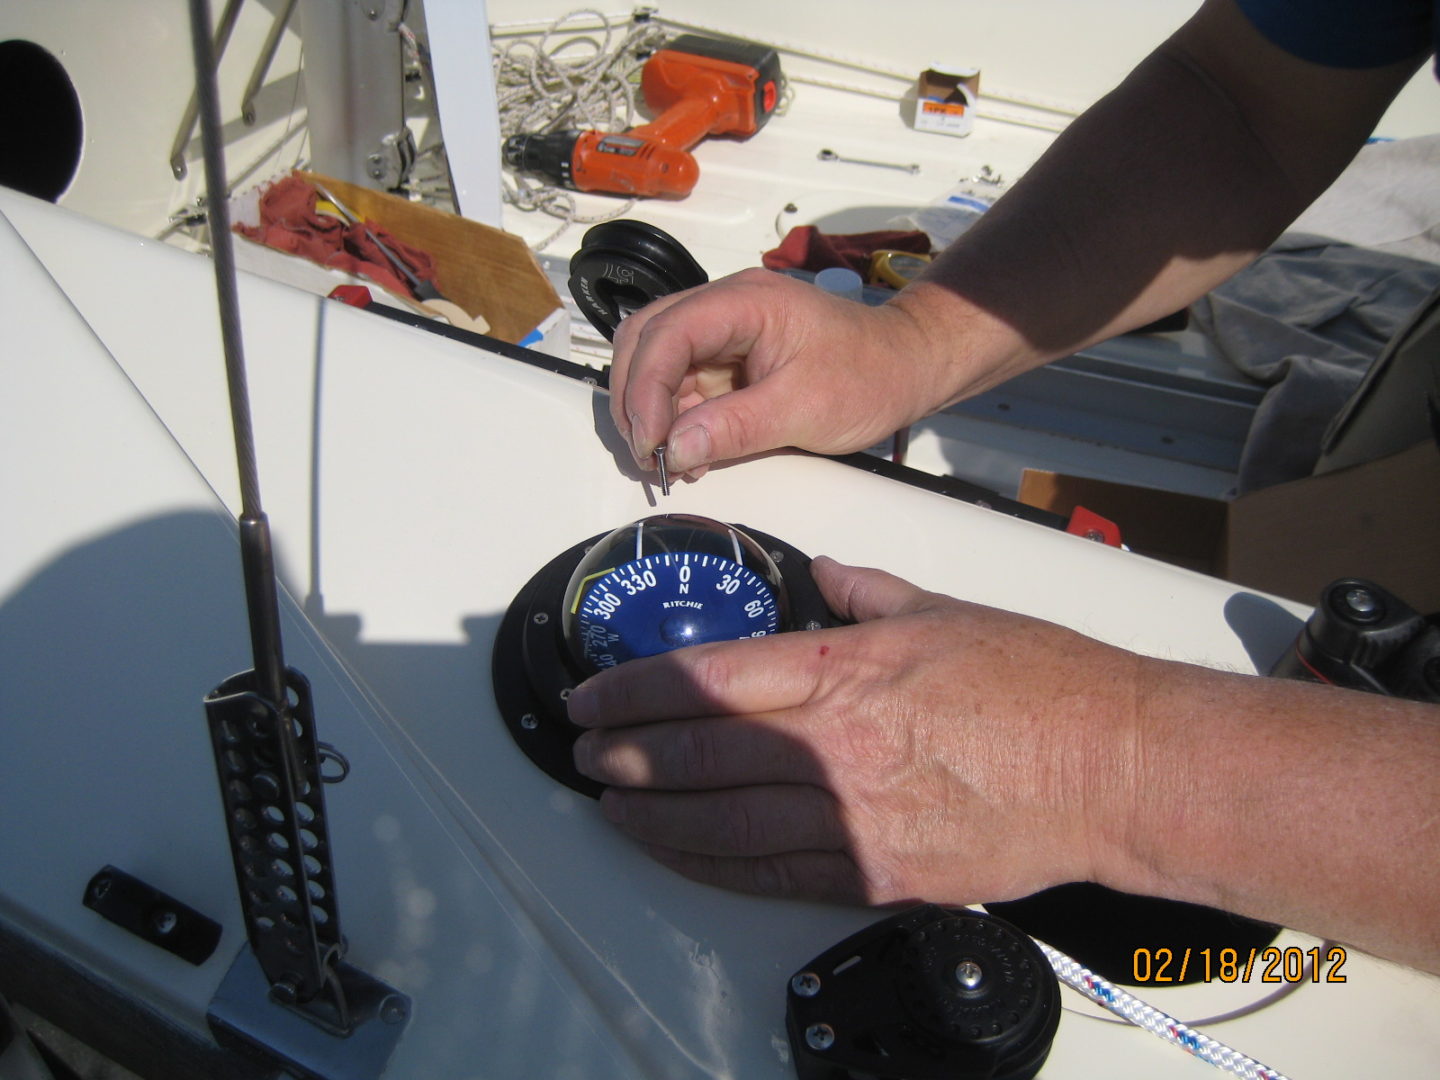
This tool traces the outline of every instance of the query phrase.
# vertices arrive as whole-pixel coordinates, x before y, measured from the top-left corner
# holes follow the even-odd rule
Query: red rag
[[[235,231],[252,240],[291,254],[299,255],[319,264],[366,277],[399,296],[414,296],[411,287],[395,270],[361,224],[348,224],[330,215],[316,212],[317,191],[312,184],[293,174],[275,182],[262,193],[259,226],[234,225]],[[367,222],[371,231],[422,280],[434,281],[434,262],[429,254],[398,240],[378,226]]]
[[[778,247],[762,255],[762,265],[770,269],[797,269],[817,271],[832,267],[847,267],[863,275],[868,272],[870,259],[875,251],[887,249],[927,255],[930,251],[930,239],[924,231],[877,231],[854,234],[824,234],[812,225],[792,227]]]

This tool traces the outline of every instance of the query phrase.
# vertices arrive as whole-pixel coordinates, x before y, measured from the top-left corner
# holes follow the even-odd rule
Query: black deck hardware
[[[590,548],[609,534],[602,533],[576,544],[551,559],[521,588],[507,609],[497,633],[492,655],[491,676],[496,702],[511,737],[536,766],[556,780],[582,795],[597,799],[605,787],[575,770],[572,747],[583,730],[569,721],[566,701],[571,690],[587,677],[563,639],[563,609],[567,584]],[[771,535],[743,525],[735,525],[765,548],[775,559],[788,591],[793,629],[812,629],[839,625],[809,573],[810,558],[795,547]]]
[[[787,1030],[799,1080],[1030,1080],[1044,1067],[1062,1012],[1057,979],[1043,953],[1029,937],[1001,919],[971,910],[921,905],[875,923],[823,953],[791,976],[787,992]]]
[[[343,779],[349,768],[342,755],[318,740],[309,683],[284,663],[274,557],[268,521],[262,507],[243,349],[208,0],[190,0],[189,6],[212,247],[240,490],[239,541],[254,667],[226,679],[204,699],[248,945],[234,964],[209,1010],[211,1028],[312,1078],[379,1076],[409,1018],[409,1000],[378,980],[343,964],[345,939],[341,931],[323,786]],[[338,774],[322,775],[326,762],[339,766]]]
[[[219,923],[155,887],[114,866],[107,865],[94,875],[87,884],[83,899],[84,905],[116,925],[194,965],[202,964],[213,954],[223,930]]]

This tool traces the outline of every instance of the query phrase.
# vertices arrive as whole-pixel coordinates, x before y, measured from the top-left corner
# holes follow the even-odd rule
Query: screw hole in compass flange
[[[567,626],[573,629],[573,620],[566,618],[566,595],[577,568],[595,546],[614,532],[589,538],[560,553],[535,574],[517,594],[500,623],[492,655],[492,681],[501,716],[514,741],[539,769],[578,793],[597,799],[604,786],[580,774],[573,765],[573,745],[582,730],[569,722],[565,702],[570,690],[591,674],[566,639]],[[757,543],[763,552],[782,552],[777,570],[788,598],[788,616],[780,630],[837,626],[841,621],[830,612],[809,572],[810,558],[789,544],[749,527],[713,524],[722,529],[736,529]]]

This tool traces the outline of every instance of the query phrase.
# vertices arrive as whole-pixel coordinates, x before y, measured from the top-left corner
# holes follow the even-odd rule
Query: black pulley
[[[708,275],[681,244],[659,228],[635,220],[619,220],[598,224],[589,230],[570,262],[569,289],[588,321],[610,341],[620,322],[630,313],[663,296],[707,283]]]
[[[1358,690],[1422,701],[1440,702],[1440,615],[1423,616],[1402,600],[1374,582],[1357,578],[1344,578],[1328,584],[1293,646],[1274,664],[1271,675],[1327,683]]]
[[[1033,941],[1004,920],[977,911],[923,905],[883,920],[831,948],[791,977],[787,997],[787,1029],[799,1080],[1028,1080],[1039,1072],[1049,1053],[1061,1012],[1058,981],[1045,957]]]

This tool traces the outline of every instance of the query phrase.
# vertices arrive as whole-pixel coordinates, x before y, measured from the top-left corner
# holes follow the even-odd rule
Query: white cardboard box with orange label
[[[915,87],[914,115],[911,122],[915,130],[958,136],[968,135],[973,128],[975,103],[979,94],[980,71],[977,67],[957,66],[930,67],[920,74]]]

